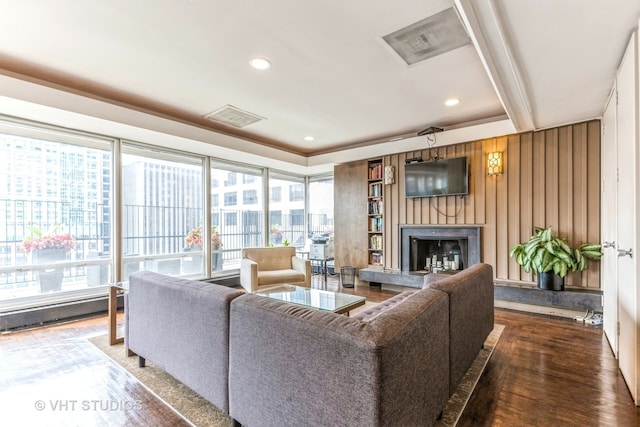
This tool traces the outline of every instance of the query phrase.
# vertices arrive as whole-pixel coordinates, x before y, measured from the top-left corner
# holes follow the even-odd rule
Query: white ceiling
[[[0,20],[0,112],[114,135],[113,121],[127,125],[130,137],[134,128],[177,137],[168,146],[193,140],[219,147],[222,154],[232,157],[240,153],[306,166],[348,159],[343,153],[368,156],[375,142],[384,150],[408,151],[419,130],[432,126],[444,128],[443,141],[474,137],[469,133],[445,135],[461,128],[489,132],[510,129],[521,131],[544,128],[600,117],[625,47],[640,18],[640,0],[455,0],[402,0],[397,3],[379,0],[271,1],[167,0],[82,0],[3,0]],[[451,7],[455,7],[473,43],[408,67],[381,37]],[[228,104],[266,118],[241,130],[205,121],[202,116]],[[274,66],[268,71],[256,71],[247,64],[255,55],[269,58]],[[50,110],[30,113],[27,107],[37,105],[76,115],[57,115]],[[447,107],[442,103],[451,96],[461,99],[459,106]],[[302,139],[309,134],[316,138],[311,143]],[[385,142],[401,136],[404,141]]]

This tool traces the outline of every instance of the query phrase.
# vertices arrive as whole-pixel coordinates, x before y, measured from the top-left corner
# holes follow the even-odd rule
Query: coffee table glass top
[[[302,287],[291,285],[281,285],[276,287],[262,290],[255,293],[258,295],[265,296],[274,299],[293,303],[321,310],[330,311],[338,313],[344,313],[354,308],[364,305],[366,298],[359,296],[311,288]]]

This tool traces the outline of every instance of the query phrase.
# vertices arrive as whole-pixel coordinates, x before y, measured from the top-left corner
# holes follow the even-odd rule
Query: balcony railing
[[[73,209],[69,203],[21,200],[0,200],[0,206],[6,220],[0,224],[0,301],[31,297],[42,294],[40,283],[43,276],[52,271],[61,271],[62,283],[61,291],[69,292],[96,289],[113,281],[113,265],[111,251],[111,209],[105,205],[97,205],[95,210]],[[185,236],[189,230],[201,224],[202,209],[152,206],[125,205],[122,225],[125,280],[133,271],[148,270],[188,277],[209,277],[204,271],[203,251],[185,247]],[[239,268],[242,247],[264,246],[263,211],[216,209],[212,212],[212,222],[220,236],[223,246],[214,250],[212,256],[213,274]],[[75,249],[67,253],[64,260],[43,263],[35,262],[32,255],[27,255],[22,249],[22,239],[31,234],[28,227],[33,226],[45,231],[58,225],[63,223],[63,232],[70,232],[76,241]],[[281,240],[269,235],[269,244],[281,245],[285,240],[302,249],[310,235],[330,233],[333,225],[325,215],[309,215],[307,219],[309,233],[305,231],[298,216],[282,215]]]

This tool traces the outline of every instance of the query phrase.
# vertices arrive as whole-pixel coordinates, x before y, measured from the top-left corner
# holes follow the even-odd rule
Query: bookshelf
[[[370,266],[383,267],[384,263],[383,253],[384,249],[383,238],[384,225],[383,208],[383,164],[381,159],[368,160],[368,199],[367,203],[368,207],[368,262]]]

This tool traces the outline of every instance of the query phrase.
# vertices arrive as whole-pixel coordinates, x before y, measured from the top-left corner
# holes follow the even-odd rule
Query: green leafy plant
[[[587,266],[587,260],[599,260],[603,256],[601,244],[597,243],[598,244],[584,244],[580,246],[574,250],[574,256],[577,265],[576,268],[577,271],[583,271]]]
[[[554,234],[551,227],[547,228],[534,227],[534,235],[527,241],[515,245],[511,248],[510,256],[515,258],[516,262],[523,267],[526,272],[531,272],[538,274],[552,271],[559,276],[564,277],[571,271],[583,271],[587,266],[587,260],[598,260],[602,257],[601,244],[584,244],[575,249],[570,248],[566,238],[560,237]]]
[[[46,233],[43,232],[40,228],[33,226],[28,227],[28,229],[31,233],[31,235],[24,238],[22,242],[22,248],[25,253],[28,254],[36,250],[49,249],[64,249],[68,251],[75,249],[76,241],[70,233],[58,233],[64,224],[58,224]]]

